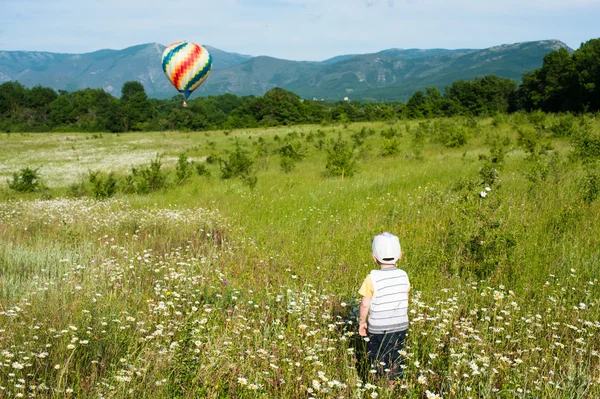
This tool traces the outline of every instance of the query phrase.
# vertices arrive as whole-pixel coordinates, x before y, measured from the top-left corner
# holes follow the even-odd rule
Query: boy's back
[[[403,347],[409,325],[408,314],[408,296],[410,288],[410,283],[407,273],[403,270],[396,268],[396,262],[401,259],[402,253],[398,237],[388,232],[375,236],[372,243],[373,257],[381,269],[371,271],[364,281],[359,291],[362,296],[359,318],[359,334],[368,338],[368,350],[371,361],[377,372],[383,374],[392,379],[402,376],[400,351]]]
[[[389,269],[374,270],[369,274],[373,285],[373,294],[371,298],[368,328],[369,333],[378,334],[407,330],[409,325],[408,316],[408,295],[410,286],[408,276],[406,272],[400,269],[394,268],[387,268]]]

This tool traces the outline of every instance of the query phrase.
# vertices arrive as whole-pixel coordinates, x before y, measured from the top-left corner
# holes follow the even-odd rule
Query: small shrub
[[[391,139],[397,137],[402,137],[402,133],[393,127],[390,127],[390,128],[381,132],[381,136],[386,139]]]
[[[452,270],[462,276],[474,276],[480,279],[488,278],[504,266],[510,266],[516,245],[516,238],[498,211],[501,206],[501,198],[495,188],[489,191],[484,188],[477,179],[462,178],[455,183],[454,188],[458,196],[458,203],[456,209],[456,216],[451,219],[443,243],[446,253],[452,254],[449,260]],[[485,191],[486,195],[480,193]]]
[[[590,204],[596,200],[600,197],[600,173],[596,170],[588,170],[585,175],[579,181],[579,192],[581,197],[586,204]]]
[[[399,140],[395,137],[391,137],[393,138],[387,138],[383,140],[381,151],[381,155],[384,156],[392,156],[397,155],[400,151],[400,144]]]
[[[473,130],[478,131],[480,127],[479,124],[479,120],[474,117],[469,117],[465,120],[464,125],[464,126],[468,128]]]
[[[91,191],[94,198],[99,199],[105,199],[114,196],[117,190],[117,181],[115,178],[113,173],[111,173],[106,176],[101,173],[97,171],[95,172],[89,172],[88,180],[91,185]]]
[[[580,227],[584,214],[579,205],[564,204],[561,209],[556,212],[553,212],[546,223],[546,229],[551,232],[557,238],[567,232],[575,230],[579,225]]]
[[[524,129],[518,128],[517,130],[518,136],[517,143],[519,147],[523,148],[526,152],[530,153],[534,151],[537,145],[540,135],[538,131],[528,129]]]
[[[468,134],[467,129],[451,121],[444,121],[434,123],[434,131],[433,140],[449,148],[455,148],[460,147],[466,144],[468,139]]]
[[[257,174],[251,173],[250,174],[242,176],[241,179],[242,183],[249,187],[250,189],[254,189],[257,183],[258,179],[256,175]]]
[[[69,187],[68,192],[68,196],[78,198],[80,198],[88,195],[89,193],[87,186],[84,180],[80,182],[71,184]]]
[[[351,139],[353,140],[355,148],[359,147],[363,145],[367,136],[366,132],[366,128],[363,127],[359,132],[356,132],[351,135]]]
[[[133,193],[144,194],[162,189],[166,186],[166,174],[161,169],[162,163],[158,154],[155,159],[151,161],[149,166],[137,167],[139,168],[133,167],[131,175],[127,176],[124,181],[124,191]]]
[[[494,127],[498,127],[505,123],[506,123],[506,116],[503,114],[497,114],[493,116],[492,124]]]
[[[547,127],[547,116],[543,111],[539,110],[534,110],[536,111],[532,111],[529,115],[529,122],[533,124],[536,129],[540,132],[546,131]]]
[[[490,155],[480,155],[479,158],[483,163],[478,173],[482,186],[492,187],[496,182],[498,178],[498,170],[502,168],[504,164],[504,160],[508,145],[510,144],[510,140],[507,136],[501,137],[496,135],[486,137],[486,141],[490,146]]]
[[[573,138],[572,143],[574,149],[572,157],[584,163],[592,163],[600,160],[600,134],[595,134],[589,129],[582,128]]]
[[[469,262],[467,269],[480,279],[488,278],[500,265],[504,264],[511,259],[516,244],[516,240],[513,234],[508,231],[501,221],[490,219],[482,219],[483,225],[473,234],[467,242],[465,248],[465,253]]]
[[[280,160],[280,164],[281,170],[285,173],[289,173],[295,168],[296,164],[296,162],[294,158],[287,156],[281,156]]]
[[[550,126],[550,130],[553,134],[554,137],[570,137],[576,134],[577,128],[575,123],[575,119],[572,115],[568,114],[566,116],[560,117],[556,123]]]
[[[193,163],[188,161],[188,155],[184,152],[180,154],[176,167],[176,180],[179,184],[187,180],[192,176],[193,172]]]
[[[489,161],[489,159],[484,159],[484,163],[479,170],[478,173],[482,186],[492,187],[496,182],[498,178],[498,170],[495,164]]]
[[[197,175],[206,177],[210,177],[212,175],[206,166],[207,165],[201,164],[196,164],[195,166]]]
[[[285,144],[276,151],[283,157],[287,157],[295,161],[299,161],[305,158],[307,154],[306,150],[300,141],[296,140],[291,140]]]
[[[257,157],[261,157],[266,155],[268,154],[268,150],[266,140],[263,139],[265,138],[259,137],[255,143],[255,152]]]
[[[349,177],[353,176],[356,171],[356,162],[354,153],[352,148],[347,141],[342,139],[340,134],[337,140],[333,142],[331,146],[327,150],[326,170],[328,175],[333,176]]]
[[[288,142],[293,141],[295,141],[299,139],[299,134],[296,132],[294,131],[289,133],[285,136],[284,141]]]
[[[250,157],[247,151],[246,151],[236,142],[235,150],[229,154],[228,160],[220,159],[221,177],[224,179],[249,176],[254,162]]]
[[[464,128],[459,126],[455,126],[455,127],[451,129],[445,137],[443,143],[447,147],[452,148],[456,148],[461,147],[467,143],[468,139],[468,132]]]
[[[548,143],[544,145],[536,145],[528,154],[525,159],[527,164],[523,172],[525,176],[531,183],[536,184],[546,181],[552,169],[556,169],[559,160],[559,156]]]
[[[18,172],[14,172],[12,179],[8,181],[8,186],[9,188],[19,192],[36,192],[44,187],[40,181],[40,175],[38,169],[34,169],[27,167],[22,169]]]
[[[220,159],[220,156],[216,153],[211,153],[206,159],[206,163],[209,164],[215,164],[219,163]]]
[[[353,140],[355,148],[361,147],[364,144],[367,137],[375,135],[375,130],[371,128],[367,129],[366,127],[362,127],[360,131],[356,132],[351,135],[351,139]]]

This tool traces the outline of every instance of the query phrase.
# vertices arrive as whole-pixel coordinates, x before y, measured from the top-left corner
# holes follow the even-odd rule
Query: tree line
[[[545,57],[541,68],[524,74],[521,85],[513,80],[490,75],[469,81],[460,80],[445,88],[443,95],[437,87],[415,92],[407,103],[391,103],[331,102],[304,100],[295,94],[280,88],[273,89],[262,96],[239,97],[231,94],[199,98],[189,101],[187,109],[181,106],[182,99],[179,95],[169,100],[153,99],[148,97],[141,83],[133,81],[124,83],[119,99],[100,89],[87,89],[71,92],[38,86],[29,89],[17,82],[6,82],[0,85],[0,131],[9,132],[75,131],[92,132],[108,132],[229,129],[312,123],[372,121],[447,116],[478,116],[519,111],[570,112],[594,112],[600,110],[600,39],[594,39],[585,43],[571,55],[566,49],[555,50]]]

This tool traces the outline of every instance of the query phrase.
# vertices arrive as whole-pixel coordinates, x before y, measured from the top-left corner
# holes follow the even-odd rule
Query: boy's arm
[[[370,309],[371,297],[373,296],[374,292],[373,284],[370,276],[367,276],[364,281],[359,291],[359,293],[362,297],[361,303],[359,309],[359,335],[366,337],[368,328],[367,321],[367,317]]]
[[[368,328],[367,319],[368,314],[370,308],[371,298],[367,297],[363,297],[360,304],[359,313],[359,335],[366,337]]]

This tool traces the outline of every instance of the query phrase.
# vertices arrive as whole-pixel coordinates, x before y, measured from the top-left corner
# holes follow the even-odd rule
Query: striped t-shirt
[[[408,314],[408,296],[410,285],[407,273],[396,267],[377,270],[373,270],[365,280],[359,292],[362,296],[371,298],[370,308],[368,322],[368,332],[374,334],[380,334],[388,332],[394,332],[407,330],[409,325]]]

